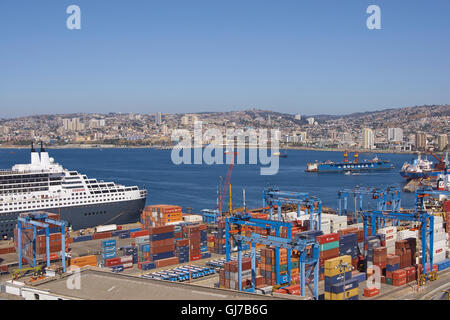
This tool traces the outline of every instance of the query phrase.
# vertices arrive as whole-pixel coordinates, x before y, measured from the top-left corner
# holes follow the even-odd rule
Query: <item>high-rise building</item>
[[[415,145],[416,149],[423,150],[426,148],[427,142],[427,138],[425,133],[421,132],[417,132],[415,135]]]
[[[294,117],[295,120],[301,120],[301,114],[296,114]]]
[[[400,128],[388,128],[387,136],[387,140],[390,142],[402,142],[403,140],[403,130]]]
[[[161,125],[162,121],[162,116],[161,112],[157,112],[155,116],[155,121],[156,125]]]
[[[365,149],[373,149],[375,148],[374,143],[374,134],[372,129],[368,128],[364,128],[362,134],[362,147]]]
[[[438,150],[441,151],[445,150],[447,148],[448,142],[448,135],[446,134],[441,134],[439,135],[438,136]]]
[[[74,118],[70,119],[63,119],[63,122],[64,130],[69,131],[81,131],[85,128],[83,123],[81,123],[79,118]]]

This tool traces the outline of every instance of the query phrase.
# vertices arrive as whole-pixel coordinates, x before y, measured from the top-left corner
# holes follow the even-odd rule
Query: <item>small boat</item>
[[[287,153],[276,152],[272,154],[275,156],[277,156],[281,158],[287,158]]]

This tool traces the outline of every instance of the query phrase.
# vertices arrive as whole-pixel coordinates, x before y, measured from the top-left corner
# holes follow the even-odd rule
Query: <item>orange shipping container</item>
[[[72,265],[80,267],[80,268],[88,265],[93,266],[97,266],[97,257],[94,255],[88,255],[90,256],[86,256],[74,258],[73,257],[70,261],[70,265]]]

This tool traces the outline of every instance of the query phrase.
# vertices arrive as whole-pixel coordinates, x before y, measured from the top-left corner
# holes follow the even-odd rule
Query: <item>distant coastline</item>
[[[46,146],[46,149],[158,149],[169,150],[173,148],[170,146],[159,146],[145,145],[139,146],[117,145],[88,144],[68,144],[66,145],[52,145]],[[328,148],[316,148],[312,147],[292,146],[284,146],[279,149],[286,150],[299,150],[318,151],[341,152],[345,152],[352,153],[356,152],[360,153],[383,154],[417,154],[419,151],[409,151],[387,150],[366,150],[362,149]],[[0,149],[28,149],[31,147],[26,145],[0,145]]]

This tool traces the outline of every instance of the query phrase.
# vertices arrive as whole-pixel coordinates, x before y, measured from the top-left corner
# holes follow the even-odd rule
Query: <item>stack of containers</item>
[[[275,248],[271,247],[261,248],[260,255],[259,273],[264,279],[264,283],[268,285],[276,285],[276,269]],[[281,248],[279,251],[279,268],[280,266],[279,275],[285,275],[288,273],[287,260],[287,249]],[[299,272],[299,256],[291,255],[291,278],[294,279]]]
[[[133,264],[135,264],[139,262],[138,247],[129,245],[131,246],[126,246],[121,248],[121,249],[123,252],[123,256],[131,256]]]
[[[373,265],[378,267],[380,269],[381,279],[381,283],[385,283],[386,282],[386,278],[385,273],[386,275],[387,258],[388,254],[387,253],[387,248],[385,247],[378,247],[373,249]]]
[[[138,260],[139,262],[150,261],[150,253],[149,236],[143,236],[135,238],[137,247],[138,249]]]
[[[189,239],[190,241],[190,245],[189,256],[191,261],[193,261],[201,259],[201,244],[200,225],[189,225],[185,226],[183,231],[184,233],[184,237]]]
[[[226,248],[225,229],[223,228],[219,228],[218,227],[217,232],[214,236],[214,253],[219,254],[226,254]]]
[[[207,231],[206,226],[207,225],[203,224],[201,225],[200,226],[200,252],[203,253],[208,251],[207,240]]]
[[[175,225],[174,226],[174,236],[175,240],[180,239],[184,238],[183,237],[182,226],[181,224],[177,224]]]
[[[106,261],[110,259],[116,258],[117,253],[116,250],[116,240],[114,239],[111,239],[107,240],[103,240],[102,243],[102,252],[101,261],[102,265],[106,266]]]
[[[416,239],[414,238],[408,238],[410,239],[396,241],[395,246],[395,254],[399,256],[400,258],[400,269],[402,269],[408,267],[412,265],[416,259]]]
[[[322,220],[330,220],[330,231],[331,233],[335,233],[339,231],[347,228],[347,217],[345,216],[340,216],[332,214],[322,214]]]
[[[114,272],[120,272],[124,270],[125,269],[132,268],[133,266],[133,260],[132,256],[124,256],[117,259],[120,259],[120,264],[118,265],[112,266],[111,270]]]
[[[337,257],[325,261],[325,272],[324,296],[325,300],[358,300],[359,289],[358,288],[358,279],[352,279],[352,258],[348,255]]]
[[[446,259],[447,237],[447,233],[446,233],[444,228],[443,227],[443,220],[442,216],[434,216],[434,228],[433,255],[433,259],[434,263],[438,263],[443,261]]]
[[[169,205],[153,205],[151,206],[146,206],[143,211],[141,215],[141,223],[144,225],[145,229],[156,226],[163,226],[169,223],[179,222],[183,221],[182,210],[181,206]]]
[[[407,283],[407,273],[405,269],[400,269],[393,272],[392,273],[392,284],[395,286],[401,286]]]
[[[324,269],[325,261],[339,256],[339,233],[330,233],[322,235],[316,237],[316,240],[319,244],[319,255],[320,277],[322,281],[324,278]]]
[[[175,256],[175,249],[174,226],[172,225],[166,225],[168,226],[153,227],[149,229],[150,235],[150,261],[155,262],[157,267],[170,265],[178,263],[178,260]]]
[[[405,272],[406,270],[406,281],[407,283],[411,282],[416,281],[416,270],[414,266],[404,268]]]
[[[236,260],[224,263],[224,267],[223,271],[219,272],[219,284],[225,288],[235,290],[239,290],[238,263]],[[251,286],[252,277],[251,262],[251,258],[242,258],[242,288],[243,290]],[[255,285],[259,286],[263,284],[263,277],[255,277]]]
[[[176,247],[176,256],[178,257],[179,263],[185,263],[189,262],[189,239],[177,239],[175,249]]]
[[[393,272],[394,272],[400,269],[400,257],[397,255],[388,255],[386,261],[386,274],[385,283],[391,285],[393,284]]]
[[[207,245],[208,251],[213,252],[215,252],[215,244],[214,239],[215,241],[215,237],[212,233],[211,235],[207,235]]]
[[[356,233],[350,233],[346,234],[342,234],[339,238],[339,254],[342,256],[347,255],[351,256],[352,260],[352,265],[356,267],[356,265],[358,261],[359,250],[358,245],[358,237]]]
[[[389,226],[391,227],[387,227],[378,229],[378,233],[380,234],[384,234],[385,236],[385,246],[387,250],[387,254],[394,254],[395,252],[395,243],[397,239],[397,227],[393,226]]]
[[[323,233],[323,234],[327,234],[331,233],[331,220],[329,219],[321,219],[321,229]]]
[[[269,285],[273,285],[276,284],[275,261],[275,251],[270,249],[271,248],[262,248],[260,251],[260,258],[259,273],[264,279],[264,283]]]

